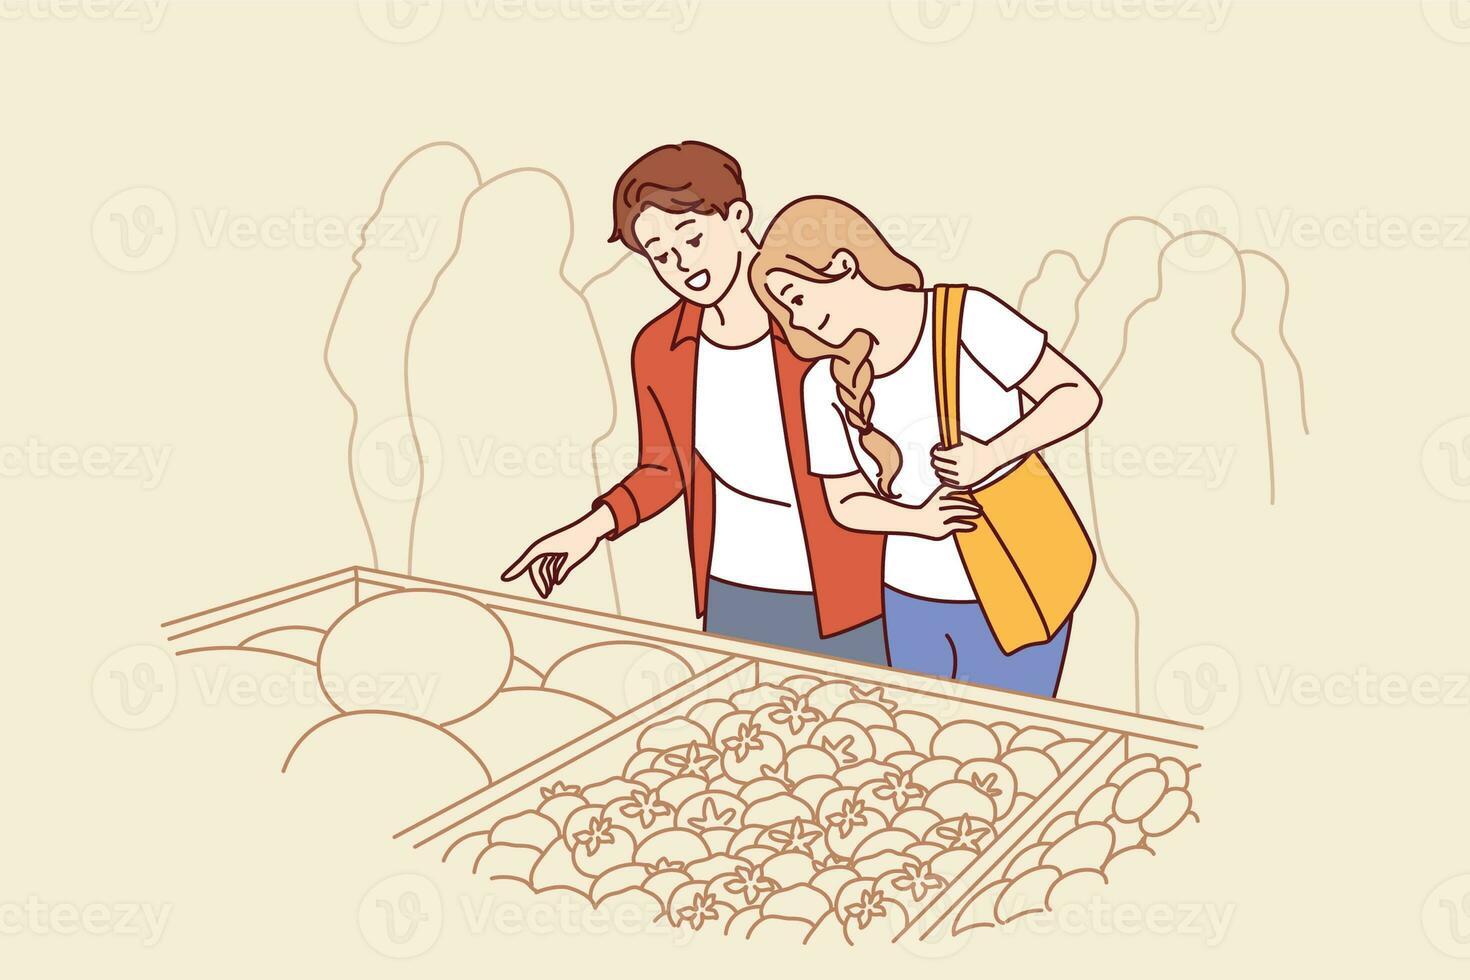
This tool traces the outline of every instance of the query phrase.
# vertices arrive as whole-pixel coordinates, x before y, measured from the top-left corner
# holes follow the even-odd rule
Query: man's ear
[[[735,200],[728,208],[728,220],[734,224],[739,232],[749,233],[753,217],[753,211],[749,204],[742,200]]]
[[[844,278],[856,275],[858,266],[855,256],[849,251],[845,249],[838,249],[834,254],[832,260],[823,271],[829,274]]]

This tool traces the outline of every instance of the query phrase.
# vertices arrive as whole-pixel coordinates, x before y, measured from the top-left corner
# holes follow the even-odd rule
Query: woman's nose
[[[672,252],[676,263],[676,267],[682,272],[688,272],[689,268],[685,264],[681,254],[678,248],[673,248]]]

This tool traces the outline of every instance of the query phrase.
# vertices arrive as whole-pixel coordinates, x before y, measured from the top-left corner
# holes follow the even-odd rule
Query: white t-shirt
[[[1045,347],[1046,334],[1000,300],[982,290],[966,291],[962,321],[959,389],[961,431],[987,441],[1019,420],[1022,400],[1016,386],[1033,370]],[[941,485],[929,457],[939,438],[933,354],[933,291],[927,289],[923,333],[910,357],[898,369],[873,381],[873,425],[899,445],[903,462],[891,487],[899,503],[921,505]],[[827,361],[809,371],[804,382],[804,403],[811,473],[820,476],[839,476],[861,471],[876,486],[877,464],[860,446],[858,430],[847,423]],[[884,584],[923,598],[971,601],[975,598],[953,539],[933,540],[913,535],[889,534],[885,547]],[[1013,463],[985,481],[989,483],[1015,468]]]
[[[750,587],[807,593],[813,591],[800,514],[797,507],[776,380],[772,340],[769,333],[758,341],[738,348],[724,347],[700,337],[697,362],[694,435],[696,449],[714,473],[714,534],[710,574],[716,578]]]

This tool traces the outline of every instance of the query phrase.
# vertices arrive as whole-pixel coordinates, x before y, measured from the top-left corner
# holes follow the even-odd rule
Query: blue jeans
[[[1008,656],[1001,650],[978,602],[931,600],[884,587],[884,617],[889,663],[899,669],[1047,697],[1055,697],[1065,659],[1071,621],[1067,621],[1050,641],[1027,646]]]
[[[820,636],[813,594],[761,590],[728,582],[711,577],[709,581],[704,628],[706,632],[881,666],[887,665],[882,624],[876,620],[827,638]]]

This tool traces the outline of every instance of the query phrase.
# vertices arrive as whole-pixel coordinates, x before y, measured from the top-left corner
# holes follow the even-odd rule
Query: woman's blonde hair
[[[767,287],[768,277],[778,270],[811,282],[832,282],[841,277],[825,272],[840,249],[849,252],[856,260],[858,275],[869,284],[880,289],[921,289],[924,283],[919,267],[897,253],[867,217],[847,203],[830,197],[812,196],[795,200],[776,215],[749,270],[750,285],[759,301],[782,328],[794,353],[807,360],[831,358],[831,372],[848,422],[859,431],[861,448],[878,463],[878,492],[891,497],[891,485],[902,465],[902,454],[896,443],[872,425],[874,399],[871,390],[874,374],[870,360],[874,339],[872,333],[858,328],[842,346],[832,346],[811,333],[792,325],[790,312]]]

